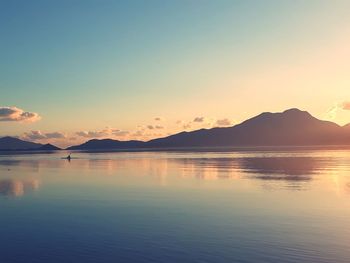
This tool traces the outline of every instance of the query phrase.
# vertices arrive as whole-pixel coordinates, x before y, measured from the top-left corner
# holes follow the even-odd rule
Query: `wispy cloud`
[[[348,111],[349,109],[350,111],[350,101],[342,101],[344,102],[337,103],[335,104],[327,110],[326,117],[327,118],[332,120],[336,118],[339,111],[344,110]]]
[[[76,135],[86,138],[98,138],[112,136],[122,137],[128,135],[129,133],[128,131],[118,130],[120,129],[115,129],[107,127],[105,129],[97,131],[80,131],[76,132]]]
[[[15,107],[0,107],[0,121],[5,122],[34,122],[40,120],[41,118],[38,113],[31,112],[25,111],[19,108]]]
[[[187,121],[180,120],[176,121],[176,123],[179,127],[180,128],[185,130],[194,129],[208,128],[217,127],[223,127],[232,125],[233,122],[229,119],[228,118],[218,119],[208,117],[200,116],[201,117],[196,117],[191,121]]]
[[[139,130],[135,131],[132,135],[133,136],[139,137],[144,136],[144,130]]]
[[[200,122],[198,123],[204,122],[205,118],[203,117],[195,117],[193,121],[194,122]]]
[[[342,109],[345,110],[350,110],[350,101],[346,101],[342,103]]]
[[[164,129],[164,127],[160,125],[147,125],[147,128],[151,130],[158,129],[159,130],[160,129]]]
[[[23,134],[21,138],[25,140],[35,141],[39,140],[54,139],[64,139],[66,138],[65,134],[58,132],[44,133],[39,130],[35,130],[33,131],[27,132]]]
[[[127,131],[126,131],[115,129],[111,131],[113,132],[112,133],[113,135],[122,137],[127,135],[131,132]]]
[[[186,129],[190,129],[192,127],[191,122],[187,123],[186,123],[182,125],[182,128],[186,130]]]
[[[47,133],[45,134],[46,138],[51,139],[61,139],[66,138],[65,134],[58,132],[53,132],[51,133]]]
[[[76,135],[81,136],[79,137],[92,138],[97,138],[109,135],[103,131],[78,131],[77,133],[76,131]]]
[[[223,119],[219,119],[216,121],[216,125],[219,126],[230,126],[232,123],[229,119],[225,118]]]

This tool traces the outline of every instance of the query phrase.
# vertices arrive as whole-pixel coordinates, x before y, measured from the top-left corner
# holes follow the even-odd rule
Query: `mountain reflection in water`
[[[147,175],[158,179],[163,184],[172,177],[183,178],[194,178],[200,180],[231,180],[244,179],[257,182],[265,188],[272,186],[277,189],[302,189],[321,173],[327,173],[339,165],[345,165],[341,158],[335,159],[318,155],[313,156],[308,153],[297,154],[293,153],[280,153],[272,155],[268,152],[246,153],[170,153],[107,153],[91,155],[87,154],[76,154],[77,158],[70,163],[62,160],[60,155],[55,158],[45,158],[41,155],[36,158],[12,158],[0,160],[0,166],[7,170],[20,168],[30,170],[33,176],[47,169],[63,169],[67,171],[76,171],[80,174],[85,174],[90,171],[98,171],[106,175],[123,175],[127,172],[132,174]],[[5,178],[5,180],[0,181],[0,194],[10,196],[22,196],[26,191],[30,191],[38,188],[40,183],[36,180],[29,181],[11,180]]]
[[[256,178],[266,180],[270,179],[273,180],[291,180],[300,181],[310,180],[314,174],[318,173],[318,172],[325,164],[321,159],[309,157],[277,157],[273,158],[269,157],[260,157],[258,158],[245,158],[241,160],[241,167],[245,172],[250,173],[257,174]]]
[[[228,179],[245,178],[251,180],[264,180],[263,187],[267,188],[269,182],[275,186],[280,188],[301,189],[317,175],[324,171],[329,170],[336,165],[331,158],[314,157],[304,156],[279,156],[277,157],[250,157],[228,158],[202,158],[178,159],[177,162],[181,162],[184,172],[187,177],[192,176],[197,178],[206,180],[221,179]]]
[[[27,193],[31,192],[38,189],[40,185],[39,181],[36,179],[25,180],[15,179],[2,179],[4,180],[0,180],[0,195],[7,196],[12,196],[17,197],[22,196]]]

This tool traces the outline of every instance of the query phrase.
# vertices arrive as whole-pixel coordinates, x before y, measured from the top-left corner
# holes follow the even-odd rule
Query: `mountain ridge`
[[[68,147],[67,150],[107,150],[130,149],[150,149],[200,147],[227,147],[282,146],[345,145],[350,145],[350,123],[346,125],[342,126],[330,121],[320,120],[316,118],[306,111],[302,111],[296,108],[292,108],[284,111],[275,113],[265,112],[248,119],[236,125],[229,127],[216,127],[208,129],[200,129],[192,131],[184,131],[164,137],[154,139],[147,141],[134,140],[124,141],[109,139],[91,139],[81,144]],[[43,144],[25,141],[14,137],[7,136],[0,138],[0,151],[23,150],[47,151],[62,150],[51,144]]]
[[[21,139],[9,136],[5,136],[0,138],[0,150],[3,151],[46,151],[61,150],[61,149],[51,144],[43,144],[22,140]]]
[[[141,141],[121,141],[109,139],[93,139],[79,145],[69,147],[68,150],[107,150],[135,148],[171,148],[194,147],[211,147],[234,146],[299,146],[322,145],[350,145],[350,124],[342,126],[332,122],[323,120],[319,120],[306,111],[302,111],[296,108],[292,108],[279,113],[264,112],[260,114],[231,127],[216,127],[209,129],[201,129],[189,132],[185,131],[175,134],[160,138],[153,139],[145,142]]]

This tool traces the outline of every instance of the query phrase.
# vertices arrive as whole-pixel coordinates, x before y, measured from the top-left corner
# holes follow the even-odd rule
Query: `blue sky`
[[[135,132],[151,124],[155,117],[160,117],[164,120],[162,134],[172,133],[183,128],[175,123],[188,123],[196,117],[203,116],[212,124],[217,119],[229,119],[233,124],[262,111],[277,111],[292,107],[300,107],[321,118],[327,117],[327,111],[350,98],[348,90],[349,79],[346,74],[348,52],[339,53],[348,43],[350,2],[345,1],[125,1],[9,1],[0,0],[0,59],[0,107],[17,107],[26,111],[37,112],[42,120],[30,123],[14,122],[1,122],[2,134],[20,135],[31,130],[46,132],[60,132],[72,135],[79,131],[98,131],[108,127]],[[335,121],[342,123],[350,122],[349,114],[340,110]],[[145,137],[157,136],[161,134],[149,134]],[[191,129],[199,128],[192,123]]]

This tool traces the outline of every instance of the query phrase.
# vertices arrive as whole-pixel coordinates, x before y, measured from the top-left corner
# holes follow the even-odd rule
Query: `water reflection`
[[[259,152],[246,154],[236,153],[200,153],[129,153],[77,154],[77,158],[70,163],[61,159],[62,154],[54,156],[37,156],[37,158],[11,157],[0,160],[0,166],[11,171],[16,167],[30,170],[35,174],[51,172],[56,173],[74,175],[85,175],[97,173],[101,176],[116,176],[150,177],[155,178],[159,184],[164,186],[175,181],[180,178],[185,179],[194,178],[200,180],[232,180],[247,179],[251,181],[258,182],[266,189],[271,185],[276,188],[287,188],[300,189],[311,182],[317,175],[335,169],[347,167],[347,158],[335,158],[325,156],[308,154],[284,153],[263,153]],[[4,183],[17,196],[24,193],[26,183],[16,181],[11,183]]]
[[[238,177],[237,170],[239,169],[238,164],[236,160],[232,158],[183,158],[179,159],[173,159],[172,161],[176,163],[177,166],[181,168],[182,173],[182,177],[187,178],[192,177],[201,180],[207,180],[230,179],[234,179]]]
[[[14,179],[2,179],[4,180],[0,180],[0,195],[17,197],[22,196],[27,193],[31,192],[38,189],[40,186],[40,184],[39,180],[35,179],[26,180]]]
[[[306,185],[313,180],[315,176],[321,173],[334,168],[336,165],[332,158],[301,156],[255,157],[223,158],[199,158],[179,159],[175,161],[181,164],[183,170],[182,173],[183,177],[194,177],[201,180],[236,179],[243,178],[256,181],[261,181],[261,184],[264,189],[278,188],[283,189],[287,188],[297,190],[305,189]]]
[[[257,179],[269,180],[267,179],[276,180],[291,180],[300,181],[311,180],[313,175],[323,169],[326,164],[323,159],[319,158],[305,157],[254,157],[248,158],[226,158],[204,159],[200,158],[186,159],[180,159],[175,161],[180,162],[186,172],[189,173],[193,172],[193,176],[204,179],[210,177],[221,178],[230,178],[234,177],[231,172],[242,172],[251,174],[255,174]]]
[[[349,195],[350,193],[350,182],[349,182],[345,184],[346,191]]]
[[[285,155],[261,152],[238,157],[233,153],[212,155],[208,153],[173,154],[118,154],[81,155],[70,163],[61,159],[61,153],[52,158],[45,156],[5,156],[0,164],[0,194],[7,198],[0,198],[1,215],[0,219],[1,229],[2,250],[0,262],[27,262],[29,258],[33,262],[111,262],[115,257],[124,262],[135,262],[135,255],[145,255],[137,262],[260,262],[278,262],[280,258],[285,262],[348,262],[349,254],[350,196],[346,191],[350,191],[350,155],[331,158],[332,153],[307,156]],[[41,183],[46,187],[34,194],[26,194],[39,188]],[[183,250],[184,244],[189,248],[190,253],[176,253]],[[307,191],[293,191],[300,188]]]
[[[245,158],[241,160],[241,168],[246,175],[245,177],[250,179],[261,180],[261,186],[266,190],[277,190],[281,189],[298,190],[307,190],[311,181],[315,178],[315,176],[333,168],[337,166],[332,158],[312,157],[299,157],[293,156],[291,157],[265,157]]]
[[[324,162],[320,159],[309,157],[277,157],[273,158],[269,157],[261,157],[259,158],[246,158],[242,159],[241,163],[241,167],[245,172],[250,173],[257,174],[254,178],[265,180],[276,180],[299,181],[306,181],[311,180],[313,175],[319,171],[324,166]]]

